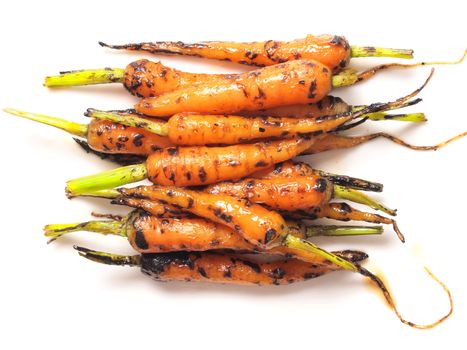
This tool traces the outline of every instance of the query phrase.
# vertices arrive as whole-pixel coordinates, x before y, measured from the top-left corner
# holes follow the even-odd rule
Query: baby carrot
[[[66,224],[52,224],[44,227],[45,236],[50,237],[54,240],[65,234],[78,231],[95,232],[106,235],[110,234],[126,237],[133,248],[140,253],[160,253],[185,250],[190,251],[201,251],[225,249],[250,253],[261,252],[258,248],[244,240],[243,237],[229,227],[200,218],[194,217],[167,217],[163,218],[153,215],[141,210],[136,210],[122,218],[112,218],[112,220],[95,220],[86,222]],[[329,236],[347,236],[377,234],[382,234],[382,226],[306,226],[297,222],[288,222],[290,233],[304,239],[322,235]],[[266,253],[293,257],[293,251],[283,246],[269,249]],[[334,254],[349,260],[349,257],[355,258],[361,253],[352,251],[333,252]],[[328,261],[318,255],[306,261],[316,264],[331,266]]]
[[[163,41],[121,45],[109,45],[99,41],[100,46],[116,49],[137,50],[146,51],[157,54],[175,54],[202,57],[258,66],[265,66],[300,59],[309,59],[316,60],[328,66],[334,71],[339,71],[347,65],[351,57],[378,57],[413,58],[413,50],[350,46],[348,42],[343,36],[331,35],[308,35],[304,38],[291,41],[280,41],[270,40],[262,42],[233,42],[213,41],[194,43]]]
[[[81,256],[93,261],[111,265],[118,265],[139,266],[143,273],[158,281],[206,282],[243,285],[281,285],[308,280],[333,271],[333,269],[326,266],[321,266],[295,259],[280,260],[273,262],[264,262],[246,258],[238,254],[211,252],[178,252],[125,256],[94,251],[80,247],[75,247]]]

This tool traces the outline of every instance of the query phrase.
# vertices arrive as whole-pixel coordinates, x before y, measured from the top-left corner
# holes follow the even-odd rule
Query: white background
[[[72,248],[72,244],[121,253],[132,253],[125,239],[76,233],[48,246],[41,232],[43,224],[88,220],[90,211],[123,212],[124,208],[112,207],[101,200],[66,200],[63,191],[67,179],[115,167],[83,152],[61,131],[0,113],[0,128],[2,204],[0,316],[0,349],[46,346],[50,349],[99,348],[235,348],[320,348],[324,346],[369,349],[405,346],[453,348],[456,341],[464,342],[467,308],[464,261],[466,237],[465,218],[466,172],[465,139],[437,152],[414,152],[382,140],[350,150],[324,153],[310,158],[314,167],[385,183],[385,191],[375,197],[399,209],[398,222],[408,241],[403,246],[389,227],[380,237],[316,240],[328,249],[355,248],[370,253],[369,267],[384,274],[405,317],[416,322],[430,322],[444,314],[449,306],[444,292],[422,270],[425,263],[451,288],[456,307],[450,320],[430,331],[417,331],[401,324],[378,295],[360,276],[340,271],[310,282],[282,287],[245,287],[176,283],[155,283],[135,269],[105,266],[81,259]],[[414,48],[417,60],[453,60],[461,56],[466,46],[465,13],[458,2],[414,5],[409,1],[359,4],[347,1],[315,2],[213,2],[197,1],[187,3],[150,1],[94,3],[3,1],[0,6],[2,47],[0,97],[1,105],[82,121],[85,108],[117,109],[130,107],[137,101],[118,85],[50,91],[42,86],[43,77],[63,70],[111,66],[119,68],[140,57],[162,59],[165,64],[194,72],[240,72],[247,67],[192,58],[164,57],[110,51],[97,46],[98,40],[114,43],[157,40],[256,40],[301,38],[309,33],[345,34],[352,44]],[[416,144],[433,144],[467,129],[465,105],[466,64],[436,68],[435,76],[421,95],[425,101],[410,110],[426,112],[430,122],[419,126],[393,122],[368,123],[353,132],[361,134],[374,130],[388,130]],[[417,88],[430,72],[428,68],[383,73],[364,84],[335,92],[352,104],[393,100]],[[357,69],[391,60],[386,59],[354,59],[353,64]]]

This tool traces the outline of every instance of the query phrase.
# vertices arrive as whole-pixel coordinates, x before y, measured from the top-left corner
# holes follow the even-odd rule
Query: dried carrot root
[[[419,151],[435,151],[440,149],[457,140],[466,136],[467,132],[464,132],[457,135],[436,145],[424,146],[413,145],[406,142],[399,138],[384,132],[380,132],[361,136],[343,136],[335,134],[328,134],[324,137],[320,138],[307,150],[302,154],[312,154],[324,152],[330,150],[351,148],[356,146],[378,138],[384,138],[404,147]]]
[[[316,60],[328,66],[334,71],[339,71],[347,65],[351,57],[378,57],[413,58],[413,50],[372,47],[366,47],[350,46],[345,37],[332,35],[308,35],[304,38],[291,41],[280,41],[270,40],[263,42],[251,42],[245,43],[214,41],[194,43],[190,43],[163,41],[121,45],[109,45],[99,41],[100,46],[118,49],[148,51],[157,54],[172,54],[196,56],[258,66],[265,66],[300,59],[309,59]]]

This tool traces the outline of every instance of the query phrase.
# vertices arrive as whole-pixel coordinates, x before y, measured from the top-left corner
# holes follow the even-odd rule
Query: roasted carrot
[[[216,194],[227,195],[248,200],[276,210],[288,211],[309,210],[325,205],[333,198],[345,199],[366,205],[374,209],[379,210],[391,215],[395,215],[396,210],[389,209],[362,193],[353,189],[333,184],[330,180],[315,173],[314,175],[297,176],[290,178],[277,176],[273,178],[263,179],[248,178],[235,182],[226,181],[208,186],[205,191],[212,194]]]
[[[335,130],[357,115],[361,118],[369,118],[373,116],[379,120],[386,117],[392,118],[384,112],[366,114],[347,112],[342,114],[305,118],[271,117],[264,116],[260,117],[251,117],[228,115],[212,115],[185,113],[178,113],[169,118],[166,124],[159,121],[151,121],[136,115],[132,115],[88,109],[86,115],[93,118],[107,120],[133,127],[140,127],[163,137],[167,136],[173,144],[182,145],[208,145],[233,144],[249,142],[256,140],[274,138],[288,138],[306,134],[317,135]],[[417,113],[403,116],[399,120],[419,121],[423,114]]]
[[[237,112],[269,108],[286,105],[313,103],[318,102],[328,94],[333,86],[335,87],[352,85],[359,77],[355,72],[347,70],[337,75],[332,76],[326,67],[316,62],[298,60],[267,67],[242,74],[234,82],[210,84],[202,84],[166,93],[159,96],[141,100],[135,107],[136,112],[151,116],[168,117],[181,112],[191,112],[213,114],[233,114]],[[432,77],[434,68],[423,85],[410,94],[381,109],[364,108],[359,116],[401,106],[423,89]]]
[[[263,42],[231,42],[213,41],[194,43],[190,43],[163,41],[121,45],[109,45],[99,41],[100,46],[116,49],[137,50],[146,51],[157,54],[174,54],[203,57],[258,66],[265,66],[300,59],[309,59],[316,60],[328,66],[334,71],[339,71],[347,65],[351,57],[380,57],[413,58],[413,50],[350,46],[348,42],[343,36],[329,35],[308,35],[304,38],[291,41],[280,41],[270,40]]]
[[[223,283],[266,285],[287,284],[320,276],[325,273],[332,271],[327,267],[315,267],[309,263],[294,259],[269,263],[253,260],[248,260],[237,255],[208,252],[199,253],[182,252],[126,256],[96,251],[81,247],[74,246],[79,255],[95,262],[111,265],[139,266],[142,272],[156,280],[167,281],[197,281]],[[380,289],[389,305],[401,322],[413,328],[424,329],[433,328],[448,318],[453,313],[453,304],[450,291],[431,271],[425,268],[427,272],[443,289],[447,294],[450,304],[450,309],[446,314],[433,323],[421,325],[408,321],[402,317],[395,304],[391,294],[384,283],[380,278],[361,266],[357,262],[349,261],[351,265],[355,266],[357,272],[366,277]]]
[[[65,224],[55,224],[44,226],[45,236],[50,237],[54,240],[59,237],[70,232],[85,231],[116,235],[127,237],[132,247],[140,253],[158,253],[184,250],[189,251],[200,251],[225,249],[250,253],[258,252],[257,248],[243,239],[238,233],[224,225],[218,224],[202,218],[186,218],[169,217],[163,218],[153,215],[141,210],[135,210],[127,216],[110,220],[91,221],[79,223]],[[361,226],[306,226],[297,222],[288,222],[290,233],[304,239],[322,235],[331,236],[345,236],[378,234],[382,233],[382,226],[369,227]],[[266,253],[294,257],[294,252],[286,247],[279,246],[268,250]],[[306,261],[316,264],[331,266],[328,261],[319,256],[309,257]],[[360,252],[346,251],[333,253],[348,260],[355,257]]]
[[[237,80],[243,79],[241,74],[209,74],[184,72],[163,65],[159,62],[153,62],[143,59],[130,63],[125,69],[117,68],[112,68],[77,70],[61,72],[58,76],[46,76],[44,83],[46,87],[63,87],[114,83],[122,83],[130,93],[139,97],[153,97],[170,92],[201,84],[207,84],[214,85],[220,83],[232,84]],[[420,62],[412,64],[391,63],[376,66],[362,72],[356,73],[349,70],[340,78],[336,77],[335,82],[342,84],[343,77],[345,84],[351,84],[367,80],[380,71],[395,68],[411,68],[428,65],[459,64],[464,60],[467,50],[459,61],[451,62]],[[297,105],[292,108],[278,109],[287,113],[291,111],[310,112],[310,108]],[[246,111],[241,113],[250,113]]]
[[[300,138],[279,141],[221,147],[176,147],[157,150],[148,157],[145,163],[120,168],[70,181],[67,184],[67,191],[72,195],[99,189],[111,188],[125,184],[142,180],[146,178],[155,183],[164,185],[191,186],[205,185],[225,180],[238,179],[259,170],[294,157],[310,147],[315,140]]]
[[[80,247],[75,247],[81,256],[93,261],[111,265],[118,265],[139,266],[143,273],[159,281],[211,282],[216,283],[249,285],[283,285],[315,278],[333,271],[330,267],[316,265],[296,259],[289,259],[272,262],[264,262],[246,258],[236,254],[213,252],[179,252],[137,255],[133,256],[125,256],[94,251]]]

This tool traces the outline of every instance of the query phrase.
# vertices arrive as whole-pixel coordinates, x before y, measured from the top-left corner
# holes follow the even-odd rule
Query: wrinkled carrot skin
[[[213,74],[193,73],[185,72],[165,66],[159,62],[153,62],[145,59],[141,59],[131,63],[125,68],[123,85],[132,94],[139,97],[152,97],[160,95],[164,93],[173,91],[202,83],[214,83],[217,81],[231,81],[235,75],[223,74]]]
[[[183,145],[234,144],[249,142],[260,139],[277,138],[288,138],[303,134],[315,135],[331,131],[353,118],[352,115],[335,116],[315,118],[255,117],[195,114],[185,113],[173,115],[168,121],[169,130],[168,137],[174,144]]]
[[[268,207],[286,211],[307,210],[317,207],[329,202],[333,192],[332,184],[327,180],[318,176],[308,176],[306,177],[298,177],[293,179],[285,178],[259,179],[250,178],[237,182],[223,182],[209,186],[206,190],[209,193],[227,195],[239,198],[247,199],[252,202],[264,205]]]
[[[102,120],[92,119],[89,125],[87,139],[89,146],[93,149],[100,152],[109,153],[147,155],[161,148],[173,146],[173,143],[166,137],[160,136],[141,128],[131,127],[126,126],[106,120]]]
[[[316,103],[288,105],[254,111],[242,111],[238,113],[240,115],[253,117],[258,116],[285,117],[292,118],[315,118],[325,116],[347,113],[351,111],[351,107],[340,98],[332,96],[325,96],[323,99]]]
[[[281,215],[273,211],[268,210],[261,206],[242,199],[223,195],[214,195],[206,193],[174,187],[154,186],[140,186],[133,188],[123,188],[119,191],[125,196],[131,196],[142,199],[161,201],[217,223],[225,225],[229,227],[241,235],[246,240],[253,245],[261,249],[271,248],[280,244],[279,238],[285,233],[287,225]]]
[[[244,43],[234,42],[213,41],[196,43],[170,42],[160,42],[124,45],[123,48],[131,50],[142,50],[157,53],[177,54],[202,57],[258,66],[266,66],[284,62],[291,60],[306,59],[316,60],[324,64],[334,71],[338,71],[346,66],[350,59],[351,52],[350,45],[343,36],[323,35],[316,36],[308,35],[304,38],[291,41],[280,41],[270,40],[263,42],[248,42]]]
[[[137,112],[150,116],[168,117],[181,112],[191,112],[211,114],[234,114],[239,111],[264,109],[284,105],[314,103],[319,101],[331,91],[332,86],[331,71],[324,65],[315,61],[308,61],[296,60],[244,73],[235,77],[232,81],[200,84],[160,95],[144,99],[134,106]]]
[[[293,158],[309,148],[315,141],[311,139],[298,138],[285,140],[221,147],[174,147],[157,150],[149,155],[146,162],[147,176],[150,181],[160,185],[193,186],[206,185],[222,181],[239,179],[255,172],[269,167],[277,163]]]
[[[259,262],[241,257],[234,254],[226,254],[210,252],[178,252],[174,253],[145,254],[141,255],[141,269],[143,273],[158,281],[188,281],[250,285],[280,285],[292,283],[318,277],[333,270],[328,267],[319,266],[295,259],[291,259],[274,262]]]

